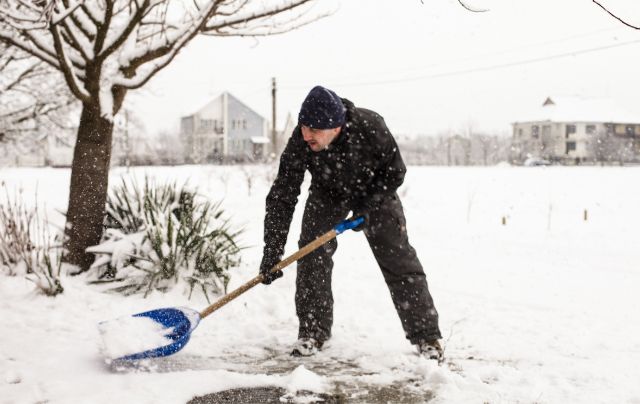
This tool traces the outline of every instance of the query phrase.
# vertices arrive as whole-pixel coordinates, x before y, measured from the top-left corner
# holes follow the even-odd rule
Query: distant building
[[[548,97],[540,107],[513,124],[512,159],[517,162],[522,162],[529,158],[539,158],[555,162],[578,164],[585,161],[635,161],[640,154],[640,116],[631,113],[615,105],[611,100],[601,99],[589,99],[577,97],[555,97]]]
[[[208,163],[226,161],[261,160],[267,157],[269,150],[269,140],[267,128],[267,120],[229,93],[225,92],[191,115],[181,117],[180,135],[185,147],[185,157],[187,162],[196,163]]]

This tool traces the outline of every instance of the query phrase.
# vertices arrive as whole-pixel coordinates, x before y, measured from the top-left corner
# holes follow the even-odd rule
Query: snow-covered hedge
[[[175,182],[158,185],[146,177],[142,190],[136,183],[123,179],[121,184],[111,189],[108,197],[105,221],[106,230],[101,244],[91,247],[86,251],[98,254],[93,266],[94,283],[115,283],[113,290],[126,294],[141,293],[147,294],[153,290],[166,291],[176,286],[184,286],[190,297],[194,290],[202,291],[208,300],[210,294],[218,295],[226,292],[229,276],[228,270],[240,263],[240,248],[237,242],[239,231],[232,231],[228,219],[224,219],[220,203],[211,204],[183,185],[179,187]]]
[[[24,202],[21,191],[17,191],[12,198],[3,182],[2,187],[4,191],[0,203],[0,270],[10,276],[23,275],[35,283],[39,290],[49,296],[56,296],[64,291],[60,281],[61,265],[61,236],[51,234],[46,216],[42,216],[37,208],[37,199],[34,207],[30,207]]]

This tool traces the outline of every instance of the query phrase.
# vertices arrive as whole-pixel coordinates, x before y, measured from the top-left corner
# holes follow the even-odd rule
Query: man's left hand
[[[280,262],[280,257],[269,254],[264,254],[260,267],[260,272],[263,276],[262,283],[266,285],[270,284],[275,280],[283,276],[283,272],[280,270],[273,272],[270,271],[274,266]]]

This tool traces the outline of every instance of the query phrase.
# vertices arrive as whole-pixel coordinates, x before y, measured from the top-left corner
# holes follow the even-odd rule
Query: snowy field
[[[0,403],[185,403],[193,397],[236,387],[278,386],[286,389],[293,400],[300,389],[320,393],[348,392],[354,402],[368,391],[393,387],[406,393],[405,401],[451,403],[640,403],[640,298],[640,168],[607,167],[463,168],[411,167],[400,193],[405,206],[410,240],[422,261],[440,315],[447,360],[441,367],[419,357],[404,336],[388,292],[363,235],[351,232],[340,236],[334,272],[335,321],[332,341],[315,359],[291,359],[287,354],[296,338],[297,322],[293,306],[295,267],[287,269],[284,277],[270,286],[259,285],[202,322],[185,349],[171,357],[148,361],[137,367],[106,365],[98,350],[97,322],[160,307],[179,306],[201,309],[208,305],[201,295],[188,301],[178,289],[166,295],[154,294],[146,299],[101,293],[85,285],[82,277],[63,277],[64,294],[52,299],[39,295],[25,278],[0,275]],[[255,276],[261,256],[262,220],[271,167],[186,166],[132,169],[130,174],[141,177],[146,173],[159,179],[189,180],[203,194],[219,200],[238,226],[245,226],[243,264],[233,271],[231,289]],[[0,169],[0,179],[11,189],[23,188],[26,200],[33,199],[36,188],[53,222],[61,226],[68,196],[69,171],[64,169],[4,169]],[[299,204],[286,251],[294,252],[299,232],[301,210]],[[127,173],[122,169],[113,170],[111,184]],[[249,192],[246,174],[255,179]]]

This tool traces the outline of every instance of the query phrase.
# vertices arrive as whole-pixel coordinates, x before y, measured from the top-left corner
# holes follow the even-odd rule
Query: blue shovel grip
[[[341,222],[333,228],[336,232],[336,234],[340,234],[347,230],[353,229],[357,227],[364,222],[364,217],[358,217],[358,218],[351,220],[348,219]]]

